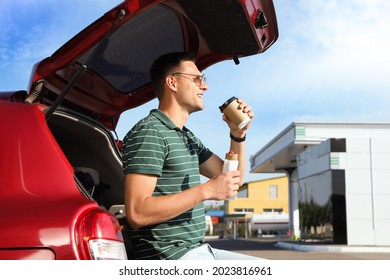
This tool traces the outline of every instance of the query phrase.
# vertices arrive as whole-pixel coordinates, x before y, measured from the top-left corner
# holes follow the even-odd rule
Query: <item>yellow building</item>
[[[272,221],[267,222],[269,230],[271,224],[280,228],[281,223],[275,217],[282,217],[280,214],[284,217],[288,217],[289,206],[288,203],[288,180],[287,176],[283,176],[246,183],[239,189],[237,198],[224,201],[225,217],[228,217],[228,223],[233,232],[231,233],[235,236],[237,231],[236,227],[241,223],[241,232],[244,232],[246,236],[254,230],[256,226],[251,219],[255,215],[259,217],[264,217],[268,219],[272,219]],[[288,222],[284,221],[283,224],[288,228]],[[266,223],[264,223],[264,228],[266,228]],[[256,215],[258,214],[265,214],[263,215]]]

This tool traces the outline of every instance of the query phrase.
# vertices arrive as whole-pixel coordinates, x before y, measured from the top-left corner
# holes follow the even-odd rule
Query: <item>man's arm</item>
[[[199,166],[200,170],[200,174],[208,178],[211,178],[216,176],[222,173],[224,161],[220,158],[214,154],[210,157],[210,158]]]
[[[241,173],[241,178],[240,187],[244,182],[244,175],[246,164],[246,160],[245,141],[238,142],[232,139],[231,138],[230,145],[230,151],[234,151],[238,156],[239,163],[238,168]],[[245,138],[247,130],[250,126],[250,123],[242,129],[240,129],[230,121],[226,115],[223,115],[223,119],[228,125],[230,129],[230,135],[234,138]],[[252,121],[254,114],[251,110],[251,107],[246,104],[242,99],[238,99],[239,107],[243,112],[248,114]]]
[[[205,183],[176,194],[161,196],[152,196],[155,187],[157,182],[157,176],[153,175],[137,174],[130,174],[125,176],[125,196],[126,214],[128,222],[133,229],[138,229],[150,225],[163,222],[173,218],[206,200],[222,200],[237,195],[237,191],[240,183],[240,171],[234,171],[216,176]]]
[[[208,178],[211,178],[218,175],[222,173],[224,161],[217,156],[213,154],[210,159],[200,165],[200,173]],[[245,141],[239,142],[230,139],[230,150],[226,152],[234,151],[238,156],[238,160],[239,162],[238,169],[241,173],[240,187],[244,182],[244,177],[246,164],[246,160]],[[242,129],[240,129],[235,125],[231,122],[227,116],[223,115],[223,119],[228,125],[230,129],[230,134],[235,138],[243,138],[246,136],[246,132],[250,125],[248,125]],[[243,112],[247,113],[252,120],[255,114],[251,111],[251,107],[246,104],[242,99],[238,99],[239,107]]]
[[[238,159],[239,163],[238,165],[238,169],[241,173],[241,177],[240,186],[244,184],[245,176],[246,160],[245,146],[245,142],[236,142],[232,140],[231,139],[230,147],[230,151],[234,151],[237,155],[238,153]],[[241,137],[245,136],[245,132],[244,134],[236,133],[236,135],[240,135],[240,137]]]
[[[220,174],[222,174],[224,161],[217,156],[213,154],[208,160],[200,165],[200,173],[204,176],[208,178],[212,178]],[[245,150],[245,143],[241,142],[239,143],[231,140],[230,151],[234,151],[238,156],[239,163],[238,168],[240,172],[240,187],[244,182],[245,162],[246,161]]]

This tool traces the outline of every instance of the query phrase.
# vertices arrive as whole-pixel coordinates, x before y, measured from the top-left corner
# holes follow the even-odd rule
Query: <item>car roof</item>
[[[114,130],[122,112],[141,105],[155,98],[150,82],[149,69],[156,58],[165,53],[177,51],[191,51],[196,55],[198,68],[202,70],[220,61],[254,55],[265,51],[278,39],[278,31],[276,17],[272,0],[255,0],[251,1],[241,0],[174,0],[164,1],[142,0],[126,0],[110,10],[71,39],[49,57],[36,64],[33,70],[28,88],[29,94],[35,90],[40,92],[40,101],[48,106],[54,107],[59,105],[86,115],[98,121],[110,129]]]

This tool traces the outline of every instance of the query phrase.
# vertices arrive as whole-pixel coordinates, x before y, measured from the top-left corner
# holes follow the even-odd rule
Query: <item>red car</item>
[[[196,53],[199,70],[224,60],[232,59],[236,62],[242,57],[258,54],[268,49],[278,39],[278,28],[272,0],[169,0],[165,1],[149,0],[127,0],[109,11],[69,41],[52,55],[34,66],[27,90],[0,93],[0,259],[122,259],[131,258],[131,247],[124,239],[127,224],[124,215],[124,182],[119,144],[113,133],[122,112],[141,105],[155,98],[151,86],[148,72],[152,62],[161,54],[174,51],[191,51]]]

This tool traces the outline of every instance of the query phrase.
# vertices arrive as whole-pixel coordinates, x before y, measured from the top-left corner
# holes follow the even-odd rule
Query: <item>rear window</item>
[[[98,74],[116,89],[121,92],[126,93],[136,90],[150,83],[149,70],[154,60],[161,55],[165,53],[177,51],[184,51],[183,34],[178,16],[170,9],[164,6],[158,5],[142,13],[123,25],[111,36],[104,42],[99,52],[95,54],[89,64],[89,68]],[[84,64],[94,49],[93,48],[76,61]]]

